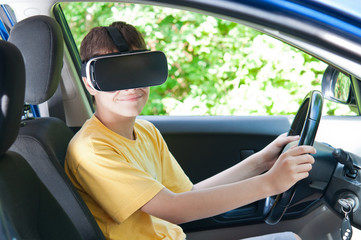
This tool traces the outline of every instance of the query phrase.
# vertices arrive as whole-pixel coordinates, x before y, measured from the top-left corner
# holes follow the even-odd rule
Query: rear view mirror
[[[322,92],[325,98],[332,101],[340,103],[347,104],[351,103],[351,94],[352,96],[351,87],[351,80],[349,76],[345,74],[330,66],[328,66],[323,76],[322,83]]]

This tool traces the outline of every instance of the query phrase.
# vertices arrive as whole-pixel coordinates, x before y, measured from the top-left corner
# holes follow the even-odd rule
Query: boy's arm
[[[278,194],[287,190],[298,181],[307,177],[314,161],[313,157],[307,154],[315,154],[315,149],[310,146],[302,146],[291,148],[280,156],[278,161],[274,165],[267,173],[237,182],[213,187],[200,189],[178,194],[172,192],[165,188],[159,192],[156,196],[143,206],[141,210],[156,217],[178,224],[208,217],[216,215],[248,204],[266,197]]]
[[[270,144],[261,151],[252,155],[246,159],[230,168],[227,169],[217,174],[194,185],[193,189],[199,189],[213,187],[217,186],[236,182],[256,176],[268,170],[272,167],[279,156],[284,146],[291,142],[298,140],[300,136],[286,136],[286,134],[282,134],[277,138]]]

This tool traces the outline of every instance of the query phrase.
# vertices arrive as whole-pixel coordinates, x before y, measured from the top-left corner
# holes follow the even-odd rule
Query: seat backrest
[[[23,120],[19,132],[17,139],[10,149],[22,155],[30,165],[70,218],[84,239],[105,239],[94,218],[65,173],[63,167],[68,144],[73,136],[73,132],[69,129],[63,121],[57,118],[49,117],[41,117],[32,119]],[[59,86],[60,77],[63,60],[63,36],[59,25],[54,19],[46,16],[33,16],[18,22],[10,32],[9,41],[19,48],[24,58],[26,76],[25,103],[37,105],[45,102],[51,97]]]
[[[25,73],[24,62],[21,53],[13,44],[0,40],[0,146],[0,207],[3,214],[7,217],[1,219],[3,229],[6,228],[6,239],[82,239],[73,223],[44,185],[40,180],[32,168],[22,156],[14,152],[8,150],[17,137],[22,113],[25,84]]]

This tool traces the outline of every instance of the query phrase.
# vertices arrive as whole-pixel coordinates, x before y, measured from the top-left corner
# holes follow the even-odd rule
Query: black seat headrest
[[[63,63],[63,38],[61,29],[57,22],[51,17],[38,15],[27,18],[15,24],[10,33],[9,41],[11,42],[19,48],[24,58],[26,73],[26,82],[25,101],[26,103],[35,105],[40,104],[48,100],[53,95],[57,88],[59,83],[61,71]]]
[[[24,101],[25,83],[25,70],[23,58],[18,48],[12,44],[6,41],[0,40],[0,139],[0,155],[3,155],[14,142],[18,134]]]

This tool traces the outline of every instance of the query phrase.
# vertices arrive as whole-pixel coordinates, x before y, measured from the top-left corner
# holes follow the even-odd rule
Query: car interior
[[[74,93],[69,91],[71,83],[63,79],[79,79],[80,63],[73,55],[75,51],[71,50],[70,35],[65,18],[60,14],[61,9],[58,4],[52,11],[27,17],[12,26],[8,41],[0,40],[0,150],[0,191],[7,194],[0,194],[0,239],[105,239],[93,216],[66,175],[63,168],[68,143],[82,124],[85,118],[91,116],[94,109],[82,85],[71,86],[78,92]],[[159,129],[173,154],[194,184],[241,161],[264,147],[280,134],[286,132],[304,133],[304,142],[318,147],[317,160],[314,167],[317,171],[311,172],[310,177],[282,195],[270,197],[223,214],[181,225],[188,239],[236,239],[283,231],[293,231],[304,239],[319,240],[339,239],[344,213],[338,200],[348,198],[356,199],[355,211],[350,213],[356,239],[358,230],[361,226],[361,211],[358,200],[361,177],[357,172],[361,169],[361,153],[358,141],[347,136],[360,127],[359,116],[345,117],[321,116],[322,106],[326,100],[325,91],[312,91],[306,96],[295,117],[285,116],[139,116],[151,122]],[[353,108],[357,107],[360,95],[361,81],[345,73],[352,80],[350,94],[345,101],[352,102]],[[335,88],[334,75],[341,72],[330,65],[324,73],[323,88]],[[47,113],[35,118],[30,105],[42,106]],[[346,157],[338,159],[333,156],[335,148],[342,148],[348,151]],[[80,118],[70,118],[77,111]]]

